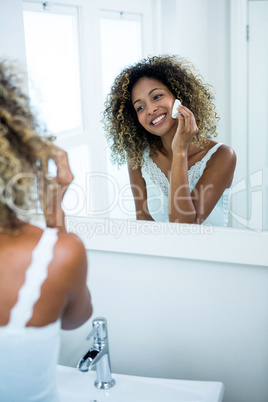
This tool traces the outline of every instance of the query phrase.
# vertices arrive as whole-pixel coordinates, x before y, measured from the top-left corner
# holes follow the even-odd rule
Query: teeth
[[[165,117],[165,114],[164,114],[160,116],[156,119],[152,121],[153,126],[154,125]]]

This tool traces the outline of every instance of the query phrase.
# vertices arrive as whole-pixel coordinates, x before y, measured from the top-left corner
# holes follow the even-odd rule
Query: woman
[[[111,147],[113,160],[121,164],[128,161],[130,181],[135,202],[137,219],[201,224],[203,223],[226,227],[228,218],[228,190],[231,185],[236,163],[235,153],[229,146],[215,142],[210,137],[215,136],[218,118],[209,88],[194,71],[193,66],[184,59],[174,56],[155,56],[143,60],[123,70],[115,80],[107,100],[104,115],[104,121]],[[176,119],[172,118],[172,110],[176,97],[181,102]]]
[[[93,314],[90,294],[86,285],[87,269],[87,260],[84,246],[77,236],[66,232],[64,222],[64,216],[61,206],[62,198],[73,178],[66,153],[53,145],[50,141],[37,135],[38,125],[29,107],[28,99],[20,90],[21,83],[16,72],[4,62],[0,62],[0,357],[0,400],[12,402],[54,402],[58,401],[56,386],[56,366],[58,358],[60,335],[60,328],[71,329],[81,326]],[[41,203],[48,227],[44,230],[25,221],[32,216],[28,212],[40,207]],[[53,159],[57,166],[57,176],[53,179],[47,175],[48,158]]]

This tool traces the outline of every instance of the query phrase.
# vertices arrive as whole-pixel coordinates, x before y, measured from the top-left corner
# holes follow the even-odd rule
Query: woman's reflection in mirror
[[[124,69],[115,79],[111,91],[106,100],[103,120],[107,134],[107,138],[111,148],[113,161],[119,164],[128,163],[130,181],[135,203],[137,219],[200,224],[211,224],[217,226],[228,226],[228,192],[231,185],[236,163],[236,156],[234,150],[225,144],[219,143],[211,139],[217,135],[217,125],[219,118],[213,102],[214,97],[210,85],[203,82],[202,78],[191,63],[182,57],[164,55],[149,57]],[[178,113],[177,117],[171,116],[175,98],[182,104],[176,108]]]

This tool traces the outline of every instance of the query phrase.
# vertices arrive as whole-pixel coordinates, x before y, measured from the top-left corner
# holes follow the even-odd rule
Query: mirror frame
[[[87,250],[110,251],[108,252],[135,254],[174,258],[199,260],[241,264],[259,266],[268,266],[268,232],[254,232],[256,231],[202,225],[144,221],[111,219],[107,218],[99,219],[82,217],[66,216],[66,227],[68,231],[77,234],[82,240]]]

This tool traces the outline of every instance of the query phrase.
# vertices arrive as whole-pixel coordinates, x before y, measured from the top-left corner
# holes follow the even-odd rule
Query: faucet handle
[[[94,338],[94,339],[100,342],[106,340],[108,335],[107,330],[107,321],[106,319],[102,317],[98,317],[93,320],[92,323],[93,328],[86,338],[86,340],[90,340],[93,336]]]

